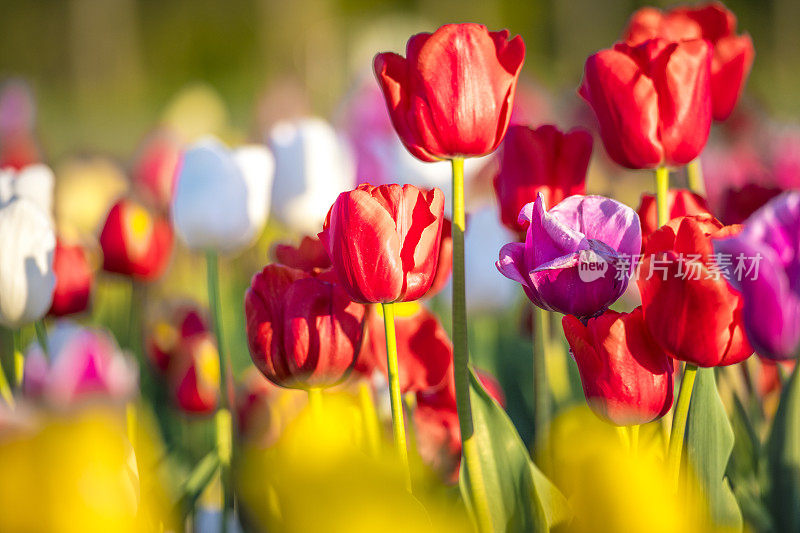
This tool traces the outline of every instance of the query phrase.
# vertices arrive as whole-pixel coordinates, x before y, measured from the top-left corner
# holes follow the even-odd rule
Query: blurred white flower
[[[25,198],[36,204],[48,217],[52,218],[53,210],[53,196],[55,180],[52,170],[44,164],[33,164],[16,171],[9,167],[0,169],[0,205],[7,204],[14,196]]]
[[[10,328],[17,328],[41,318],[50,307],[55,283],[53,262],[56,240],[52,224],[47,215],[32,201],[22,197],[15,197],[0,207],[0,324]]]
[[[316,235],[321,230],[327,212],[340,193],[355,188],[355,171],[352,156],[346,143],[328,123],[318,118],[306,118],[293,121],[278,122],[269,132],[268,143],[275,156],[276,164],[275,180],[272,193],[272,215],[290,230],[298,234]]]
[[[172,219],[176,232],[188,247],[194,250],[213,250],[223,252],[234,252],[242,250],[254,242],[263,229],[268,213],[270,190],[274,167],[274,158],[264,146],[247,146],[231,151],[215,138],[206,138],[189,147],[184,155],[176,181],[172,207]]]
[[[61,320],[47,335],[48,361],[37,342],[32,343],[27,352],[23,374],[23,391],[27,397],[43,400],[54,406],[61,407],[71,405],[77,401],[91,399],[103,399],[124,402],[132,398],[136,392],[138,381],[138,370],[135,362],[124,355],[111,335],[101,330],[86,328],[67,320]]]

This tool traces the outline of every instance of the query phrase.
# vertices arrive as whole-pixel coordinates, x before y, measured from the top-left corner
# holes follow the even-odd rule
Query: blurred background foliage
[[[384,49],[401,50],[409,33],[429,31],[446,22],[475,21],[521,34],[527,45],[525,72],[557,95],[571,97],[579,82],[586,55],[616,40],[630,13],[645,5],[667,6],[675,2],[626,0],[533,0],[525,3],[511,0],[441,0],[434,2],[395,0],[1,0],[0,7],[0,79],[19,75],[31,81],[39,105],[38,134],[49,160],[69,152],[92,150],[126,158],[177,92],[190,82],[203,81],[215,88],[226,103],[230,124],[258,139],[263,125],[293,110],[282,109],[280,95],[304,93],[311,113],[330,115],[357,75],[368,73],[374,52]],[[747,95],[770,114],[788,118],[800,117],[800,73],[796,67],[800,62],[800,3],[795,0],[730,0],[725,3],[738,16],[740,29],[751,34],[758,51]]]

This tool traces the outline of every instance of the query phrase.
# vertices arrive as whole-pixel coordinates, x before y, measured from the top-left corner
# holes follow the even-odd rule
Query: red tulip
[[[210,414],[215,411],[219,400],[220,383],[219,356],[216,344],[211,334],[203,333],[192,337],[179,345],[174,361],[170,364],[169,379],[174,400],[180,409],[191,414]]]
[[[742,92],[755,55],[753,44],[749,34],[736,35],[736,16],[718,1],[696,7],[680,7],[664,13],[654,8],[643,8],[634,13],[624,33],[624,38],[629,44],[636,45],[653,38],[662,38],[672,41],[699,39],[706,39],[713,47],[713,54],[711,66],[711,95],[714,120],[725,120],[732,112]]]
[[[172,230],[165,219],[153,215],[140,205],[130,200],[122,199],[114,205],[108,215],[100,237],[104,258],[103,268],[107,271],[123,274],[142,281],[150,281],[159,277],[167,267],[171,253],[173,238]]]
[[[450,24],[441,27],[432,34],[421,33],[409,38],[405,58],[395,53],[380,53],[374,59],[374,70],[384,95],[393,125],[403,143],[412,154],[423,161],[485,155],[495,150],[505,134],[511,114],[517,81],[524,58],[525,48],[520,36],[509,39],[509,31],[490,32],[481,24]]]
[[[53,261],[53,270],[56,276],[56,282],[53,294],[53,299],[49,313],[53,316],[62,316],[79,313],[88,308],[93,281],[93,273],[84,249],[79,245],[69,245],[57,240]]]
[[[450,483],[457,483],[461,457],[461,441],[452,369],[452,365],[449,370],[446,385],[433,392],[421,391],[416,394],[417,402],[413,415],[417,436],[419,453],[423,460],[439,473]],[[498,382],[492,375],[480,370],[476,370],[477,376],[486,390],[501,406],[505,408],[505,398]]]
[[[280,388],[269,381],[254,367],[250,366],[245,373],[241,381],[241,385],[237,392],[236,402],[238,419],[237,428],[245,442],[255,445],[262,449],[273,445],[277,440],[286,426],[307,404],[307,395],[300,391]]]
[[[163,374],[167,373],[170,365],[177,356],[180,346],[195,336],[204,334],[208,332],[208,327],[199,309],[192,305],[185,305],[179,306],[170,313],[167,319],[158,320],[150,330],[147,341],[147,354],[155,369]]]
[[[383,185],[376,188],[364,183],[354,190],[340,194],[327,215],[320,238],[332,260],[333,266],[341,284],[353,300],[360,302],[384,303],[419,299],[429,290],[436,272],[443,221],[444,195],[439,189],[422,190],[410,185]]]
[[[636,46],[619,43],[612,49],[603,50],[589,57],[586,62],[583,80],[579,92],[592,108],[599,124],[601,138],[610,157],[619,164],[628,168],[650,168],[662,165],[683,165],[695,159],[706,144],[711,124],[710,68],[711,52],[709,44],[703,40],[672,42],[661,39],[653,39]]]
[[[305,236],[297,247],[286,244],[278,244],[275,248],[275,255],[277,262],[290,267],[310,272],[316,269],[323,270],[329,268],[331,265],[330,257],[321,242],[317,237],[311,237]]]
[[[567,315],[562,318],[563,329],[579,370],[585,396],[590,407],[601,418],[615,425],[634,425],[647,423],[661,417],[670,410],[673,400],[673,360],[652,338],[644,322],[640,306],[630,313],[621,313],[609,310],[598,317],[589,319],[585,325],[574,316]]]
[[[453,348],[446,332],[433,314],[418,303],[414,302],[395,307],[395,325],[398,357],[400,389],[402,393],[434,389],[442,386],[453,359]],[[367,336],[357,366],[361,373],[369,374],[372,369],[376,369],[388,379],[386,345],[383,317],[379,307],[373,306],[366,319]]]
[[[437,265],[435,274],[429,290],[425,295],[426,298],[431,298],[440,292],[447,284],[452,273],[452,257],[453,251],[452,228],[452,224],[449,219],[445,218],[443,220]]]
[[[251,357],[256,367],[273,383],[290,388],[328,387],[336,384],[346,377],[355,364],[361,344],[365,309],[362,305],[352,302],[345,291],[328,276],[315,277],[296,269],[273,263],[254,276],[245,296],[246,327]]]
[[[517,234],[525,231],[526,227],[518,222],[519,214],[523,206],[535,200],[540,191],[544,196],[546,205],[555,206],[568,196],[585,193],[586,174],[592,150],[592,136],[584,129],[575,129],[565,134],[554,126],[547,125],[534,129],[524,126],[511,125],[499,151],[500,168],[494,179],[494,188],[500,206],[502,223]]]
[[[638,284],[642,300],[644,317],[653,337],[659,345],[677,359],[702,367],[723,366],[740,362],[754,353],[744,335],[742,317],[742,296],[732,289],[722,275],[715,260],[711,238],[720,238],[737,233],[741,228],[737,226],[724,226],[710,215],[699,215],[674,219],[650,236],[639,271]]]
[[[702,196],[685,189],[670,189],[667,198],[667,203],[670,220],[685,216],[710,214],[707,202]],[[641,223],[643,247],[646,245],[647,239],[651,234],[659,228],[656,198],[653,194],[643,194],[637,212]]]
[[[133,180],[139,191],[158,208],[167,210],[171,203],[182,148],[182,144],[177,135],[167,130],[160,130],[149,136],[144,142],[137,157],[132,173]]]

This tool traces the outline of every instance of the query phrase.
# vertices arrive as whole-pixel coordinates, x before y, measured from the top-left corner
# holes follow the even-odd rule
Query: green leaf
[[[480,455],[481,471],[489,503],[489,507],[495,531],[528,531],[543,532],[569,519],[570,513],[567,500],[533,463],[526,448],[509,418],[500,406],[491,398],[471,371],[470,388],[475,431],[474,435]],[[461,491],[465,501],[469,502],[470,489],[466,468],[462,468],[460,479]]]
[[[726,474],[728,464],[734,444],[734,433],[717,390],[713,368],[700,368],[698,372],[693,391],[688,416],[685,440],[687,463],[693,467],[700,489],[708,503],[711,517],[715,525],[736,530],[742,530],[742,515]]]
[[[219,458],[215,450],[207,454],[195,467],[183,483],[180,490],[181,496],[179,501],[176,505],[184,517],[188,514],[194,506],[197,500],[208,485],[213,480],[219,466]]]
[[[767,444],[768,493],[767,500],[777,531],[800,531],[800,380],[798,380],[798,363],[789,381],[782,392],[780,403],[775,416]]]

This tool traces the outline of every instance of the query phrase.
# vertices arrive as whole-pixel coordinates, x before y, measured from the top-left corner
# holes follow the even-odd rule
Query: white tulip
[[[315,235],[320,232],[327,212],[340,193],[355,188],[355,169],[353,159],[346,143],[329,124],[319,118],[307,118],[294,121],[280,122],[271,129],[268,141],[276,160],[275,180],[272,193],[272,213],[279,222],[297,234]]]
[[[0,324],[10,328],[16,328],[39,319],[47,312],[51,304],[55,280],[53,268],[53,258],[56,240],[53,227],[47,215],[34,203],[26,198],[15,197],[0,208]]]
[[[252,244],[260,234],[267,219],[271,184],[274,168],[274,159],[264,146],[248,146],[231,151],[216,139],[206,138],[191,146],[185,153],[176,182],[172,208],[172,220],[177,234],[189,248],[196,250],[212,250],[222,252],[234,252],[242,250]]]
[[[52,170],[44,164],[33,164],[18,170],[7,168],[0,170],[0,205],[7,204],[14,196],[25,198],[35,203],[48,217],[52,217],[53,209],[53,195],[55,180]]]

